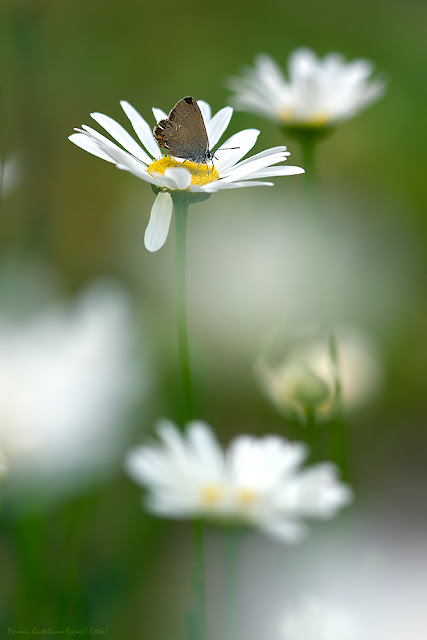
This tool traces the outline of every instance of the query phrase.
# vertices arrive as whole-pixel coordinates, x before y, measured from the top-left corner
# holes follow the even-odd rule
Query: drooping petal
[[[145,246],[149,251],[154,252],[161,248],[166,241],[169,230],[173,207],[172,196],[167,192],[160,192],[155,199],[151,212],[150,220],[145,233],[144,240]]]

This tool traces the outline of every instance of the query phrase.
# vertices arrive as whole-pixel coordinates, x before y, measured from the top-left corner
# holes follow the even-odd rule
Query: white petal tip
[[[167,192],[160,192],[157,196],[152,208],[149,224],[148,225],[144,237],[144,244],[148,251],[153,252],[157,251],[165,244],[169,229],[173,208],[171,195]]]
[[[159,247],[153,247],[148,244],[146,239],[144,239],[145,248],[150,252],[152,253],[156,252],[160,249],[162,245]]]

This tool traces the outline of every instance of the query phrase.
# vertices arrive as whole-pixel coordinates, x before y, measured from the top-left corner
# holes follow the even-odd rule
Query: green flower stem
[[[22,627],[33,626],[44,623],[43,616],[43,606],[48,596],[47,548],[46,531],[46,512],[36,498],[34,502],[30,501],[26,504],[22,512],[14,514],[13,531],[16,559],[20,574],[20,578],[17,584],[18,593],[14,605],[17,625]]]
[[[341,386],[337,344],[335,334],[331,331],[328,338],[328,347],[333,369],[334,382],[335,416],[331,428],[331,436],[330,449],[332,458],[340,468],[344,480],[348,480],[348,456],[347,433],[342,404],[342,391]]]
[[[185,422],[194,418],[194,404],[193,387],[190,366],[187,322],[186,299],[186,241],[187,219],[189,205],[207,200],[210,194],[192,192],[184,190],[175,190],[170,193],[173,200],[175,216],[176,260],[176,306],[179,354],[181,374],[184,398],[185,414]],[[157,194],[160,190],[154,187],[153,191]]]
[[[225,634],[225,640],[238,640],[239,636],[238,631],[237,604],[238,586],[237,573],[238,545],[240,536],[238,531],[232,528],[224,532],[224,549],[225,569],[224,608],[224,614],[226,623]]]
[[[315,225],[315,229],[319,231],[318,218],[316,175],[315,154],[316,146],[318,142],[329,135],[333,129],[329,126],[320,127],[307,125],[285,125],[283,129],[284,134],[297,140],[301,149],[302,166],[305,171],[304,177],[304,190],[307,210]]]
[[[203,640],[205,636],[205,595],[204,572],[204,548],[203,525],[201,520],[195,520],[193,524],[193,565],[192,582],[194,603],[192,611],[190,614],[190,619],[189,640]]]
[[[341,397],[341,387],[337,355],[337,349],[334,334],[330,331],[328,346],[334,373],[334,388],[335,416],[330,425],[329,446],[329,454],[334,462],[340,467],[343,475],[347,473],[347,458],[346,427],[343,415]],[[320,223],[319,206],[317,200],[317,185],[315,163],[315,157],[316,145],[320,138],[316,131],[308,130],[305,134],[300,136],[303,163],[303,167],[306,171],[305,177],[305,187],[307,210],[319,238],[325,232]],[[323,262],[323,255],[315,257],[315,261]],[[322,292],[320,291],[320,297],[319,304],[322,297]],[[321,241],[320,246],[324,245]]]
[[[186,240],[187,218],[189,203],[182,199],[174,200],[175,216],[176,260],[176,308],[177,320],[178,342],[181,376],[183,389],[185,413],[185,422],[191,420],[194,416],[194,410],[193,387],[190,368],[188,336],[186,301]]]
[[[304,179],[304,187],[306,206],[310,217],[317,216],[316,187],[315,162],[315,139],[313,135],[308,134],[300,137],[300,141],[302,157],[302,166],[305,170]]]
[[[307,213],[311,221],[314,231],[320,239],[324,232],[321,223],[317,193],[316,160],[315,156],[317,143],[332,132],[332,127],[301,127],[288,127],[284,129],[286,133],[297,139],[301,147],[302,165],[305,170],[304,179],[304,188]],[[347,435],[342,406],[341,387],[336,340],[334,334],[330,331],[328,341],[329,352],[334,372],[334,384],[335,416],[330,425],[329,444],[329,454],[341,469],[343,475],[346,479],[348,474],[347,445]],[[315,430],[315,414],[306,413],[307,425],[309,432]],[[316,269],[318,263],[322,264],[323,256],[313,256]],[[322,297],[322,291],[317,292],[320,304]],[[313,444],[312,439],[308,444]],[[319,246],[323,246],[322,241]]]
[[[318,435],[316,430],[319,429],[319,425],[316,424],[316,419],[315,408],[311,405],[306,405],[304,409],[306,420],[306,436],[305,440],[310,450],[310,458],[313,460],[317,460],[317,455],[318,453],[316,444],[317,440],[316,436]]]

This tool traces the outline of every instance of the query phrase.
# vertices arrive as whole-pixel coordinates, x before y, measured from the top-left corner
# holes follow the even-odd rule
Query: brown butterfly
[[[177,102],[170,112],[167,119],[160,120],[153,130],[154,136],[161,147],[169,151],[171,155],[196,163],[197,163],[196,173],[201,163],[208,167],[208,162],[213,160],[214,156],[213,152],[209,149],[209,141],[204,121],[199,107],[196,101],[191,97],[185,97]]]
[[[193,162],[198,164],[197,170],[201,164],[206,164],[214,158],[213,152],[209,148],[209,142],[207,133],[203,118],[199,107],[196,101],[191,97],[185,97],[176,103],[170,112],[167,119],[161,120],[153,130],[154,136],[161,147],[169,151],[171,155]]]

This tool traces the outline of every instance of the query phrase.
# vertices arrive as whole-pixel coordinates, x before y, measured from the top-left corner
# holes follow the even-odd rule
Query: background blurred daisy
[[[378,393],[382,385],[382,371],[379,356],[371,340],[361,332],[347,328],[335,331],[337,354],[337,373],[336,371],[327,335],[314,332],[301,333],[293,342],[291,339],[281,356],[279,346],[273,344],[268,352],[259,359],[255,368],[259,382],[275,405],[286,414],[304,421],[307,406],[315,412],[316,419],[327,419],[332,417],[337,409],[336,372],[339,376],[340,388],[340,408],[345,411],[352,411],[366,404]]]
[[[257,54],[254,67],[246,67],[240,77],[232,77],[227,84],[234,92],[232,103],[239,109],[258,113],[285,125],[308,127],[319,127],[328,126],[351,117],[382,96],[385,88],[384,79],[371,79],[374,67],[369,61],[360,59],[348,62],[339,53],[330,53],[321,59],[309,48],[299,48],[290,54],[288,62],[288,77],[286,78],[277,63],[268,54]]]
[[[340,508],[351,501],[351,490],[339,481],[334,466],[328,463],[318,464],[307,469],[300,469],[308,453],[304,444],[289,442],[278,436],[266,436],[259,438],[243,435],[236,437],[224,453],[209,426],[202,422],[195,421],[189,424],[184,434],[170,421],[161,421],[157,428],[160,444],[143,445],[131,451],[126,458],[126,470],[135,481],[148,489],[148,509],[160,516],[176,518],[205,518],[221,522],[243,523],[254,527],[281,541],[294,542],[300,539],[306,531],[305,519],[315,518],[325,519],[332,518]]]
[[[126,441],[126,414],[135,398],[137,369],[134,350],[135,336],[129,300],[122,291],[105,283],[99,283],[89,288],[70,306],[49,308],[35,316],[19,320],[0,316],[0,447],[8,469],[11,488],[20,486],[35,488],[42,494],[73,493],[98,476],[107,473]]]

